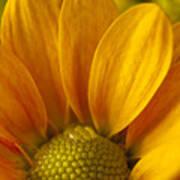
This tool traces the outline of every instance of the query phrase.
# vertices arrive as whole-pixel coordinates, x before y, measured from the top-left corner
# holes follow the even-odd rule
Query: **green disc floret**
[[[76,126],[69,128],[63,133],[54,138],[48,143],[42,146],[39,150],[34,157],[34,161],[35,167],[29,170],[28,180],[123,180],[127,179],[129,172],[127,165],[126,157],[124,152],[124,148],[110,141],[109,139],[99,136],[92,128],[85,126],[76,125]]]

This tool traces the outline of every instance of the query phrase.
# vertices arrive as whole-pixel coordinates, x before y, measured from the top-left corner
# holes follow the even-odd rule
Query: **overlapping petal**
[[[0,100],[1,98],[0,105],[0,123],[1,129],[0,137],[12,141],[16,141],[20,142],[25,145],[32,147],[46,136],[47,116],[45,107],[44,103],[34,82],[31,76],[20,61],[12,53],[1,48],[0,51]]]
[[[42,95],[45,102],[50,119],[54,121],[58,125],[63,124],[63,120],[66,112],[66,100],[62,86],[60,74],[59,69],[59,63],[57,50],[58,32],[58,19],[60,11],[61,5],[61,0],[53,0],[49,1],[39,0],[8,0],[5,11],[2,20],[1,35],[1,39],[3,46],[5,46],[15,53],[18,57],[28,69],[32,75]]]
[[[60,33],[59,35],[60,39],[59,43],[60,43],[59,51],[60,57],[60,64],[65,91],[70,101],[71,106],[76,114],[82,122],[88,121],[90,116],[89,113],[87,93],[88,82],[89,76],[89,72],[94,52],[98,42],[105,31],[114,19],[119,13],[113,1],[114,0],[97,0],[99,1],[91,0],[75,0],[64,0],[60,17]]]
[[[2,127],[0,127],[0,179],[7,180],[23,180],[25,176],[25,171],[22,170],[26,167],[25,158],[18,148],[18,143],[21,143],[16,138],[5,129]]]
[[[26,165],[24,160],[25,160],[23,155],[21,153],[16,145],[17,145],[16,143],[11,141],[0,138],[0,164],[3,163],[7,165],[12,168],[16,169],[20,169],[21,167],[21,169],[25,168]]]
[[[143,4],[133,8],[118,18],[108,30],[101,41],[96,51],[91,70],[89,88],[89,97],[90,107],[96,128],[102,133],[110,136],[120,131],[128,125],[140,113],[150,100],[160,85],[168,71],[170,65],[172,54],[172,30],[169,21],[159,7],[154,4]]]
[[[165,143],[170,142],[175,139],[180,139],[180,118],[179,120],[180,114],[180,63],[178,63],[172,67],[167,76],[165,80],[149,104],[144,110],[141,114],[130,126],[128,130],[127,141],[127,145],[129,146],[134,144],[135,152],[134,152],[136,156],[143,156],[154,148],[159,146]]]
[[[135,166],[132,171],[129,179],[132,180],[178,180],[178,178],[180,170],[180,155],[179,151],[180,147],[179,138],[175,139],[174,138],[171,142],[165,143],[161,146],[157,147],[154,147],[152,151],[148,152]]]
[[[20,170],[16,170],[6,165],[5,166],[3,162],[0,162],[0,179],[5,180],[25,180],[25,172]]]
[[[130,180],[148,180],[171,179],[177,176],[180,169],[180,157],[179,153],[180,143],[178,142],[179,136],[180,123],[177,119],[180,115],[179,93],[180,89],[179,36],[179,26],[174,26],[175,41],[174,52],[174,65],[162,85],[161,84],[170,66],[172,55],[172,34],[169,21],[160,9],[155,4],[146,4],[135,7],[115,20],[102,38],[103,34],[112,21],[117,17],[118,13],[114,5],[113,1],[107,0],[94,1],[90,0],[64,0],[62,11],[60,17],[60,37],[58,43],[58,25],[57,20],[60,12],[61,2],[57,0],[47,1],[9,0],[3,20],[1,41],[3,46],[10,49],[13,53],[1,49],[0,54],[0,159],[0,179],[13,180],[24,180],[24,172],[13,169],[15,165],[22,162],[16,144],[21,143],[28,148],[33,146],[45,136],[47,116],[45,104],[48,110],[49,118],[61,126],[66,116],[67,103],[62,86],[61,75],[66,94],[74,111],[82,122],[88,121],[90,117],[89,106],[96,128],[100,133],[111,136],[120,131],[132,122],[144,108],[143,112],[130,127],[128,131],[127,144],[135,145],[138,150],[136,155],[143,157],[137,164],[131,173]],[[59,45],[61,76],[60,71],[57,49]],[[90,75],[89,90],[88,87],[89,73],[93,58],[93,62]],[[94,56],[98,42],[102,37],[99,44]],[[154,92],[159,88],[157,94]],[[150,105],[146,107],[150,100]]]

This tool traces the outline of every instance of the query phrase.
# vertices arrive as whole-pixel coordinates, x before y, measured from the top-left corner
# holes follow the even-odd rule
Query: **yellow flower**
[[[125,179],[128,171],[130,171],[129,179],[136,180],[167,180],[179,178],[180,164],[179,141],[180,131],[180,62],[180,24],[172,25],[159,7],[154,4],[141,4],[120,15],[112,0],[66,0],[62,2],[58,0],[45,1],[41,0],[9,0],[4,11],[1,28],[0,69],[0,180],[34,180],[34,172],[38,180],[78,179],[98,179],[102,180],[111,179]],[[110,141],[117,134],[126,138],[125,143],[120,145]],[[94,148],[94,143],[104,142],[95,148],[95,155],[88,150],[76,147],[82,143],[87,148]],[[135,164],[127,170],[126,158],[137,160]],[[73,122],[79,122],[86,125],[77,125],[79,131],[70,128]],[[98,154],[105,151],[109,152],[101,156],[102,160],[109,158],[107,162],[96,159]],[[60,139],[67,147],[62,155],[63,148],[58,149]],[[68,148],[72,149],[70,141],[74,143],[73,148],[78,151],[72,155]],[[90,163],[95,160],[98,166],[85,165],[86,159]],[[120,159],[115,159],[115,164],[110,160],[120,155],[116,152],[122,153]],[[75,158],[86,157],[87,152],[89,157],[76,162]],[[53,132],[58,133],[58,136],[50,141]],[[128,156],[124,158],[124,147],[129,152]],[[64,157],[70,159],[70,164],[63,160]],[[113,166],[117,168],[118,172],[114,171]],[[65,134],[60,133],[63,129]],[[122,164],[123,168],[119,168]]]

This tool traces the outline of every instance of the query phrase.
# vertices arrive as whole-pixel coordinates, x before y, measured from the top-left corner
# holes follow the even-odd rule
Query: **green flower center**
[[[123,180],[127,179],[129,172],[126,159],[125,152],[123,147],[112,142],[106,138],[97,135],[93,129],[86,126],[84,127],[79,125],[68,129],[63,133],[54,138],[48,143],[42,146],[41,148],[34,157],[34,161],[35,167],[29,170],[28,180],[86,180],[84,179],[93,180]]]

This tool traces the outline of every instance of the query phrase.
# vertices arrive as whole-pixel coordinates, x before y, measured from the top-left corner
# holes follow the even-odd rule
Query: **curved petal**
[[[24,160],[25,160],[23,156],[16,146],[16,143],[11,141],[9,141],[5,139],[2,139],[0,136],[0,163],[3,162],[4,162],[4,165],[7,164],[13,168],[23,168],[21,169],[25,168],[26,165]]]
[[[147,154],[137,163],[132,171],[129,179],[132,180],[175,180],[178,175],[180,175],[180,155],[179,151],[180,147],[179,138],[178,138],[172,142],[170,142],[152,150],[152,151]]]
[[[4,15],[2,20],[1,35],[2,44],[14,52],[17,56],[29,70],[39,89],[45,102],[50,119],[54,121],[59,126],[63,124],[63,120],[66,112],[66,99],[61,85],[61,81],[59,69],[59,64],[57,48],[58,32],[58,17],[60,12],[61,4],[61,0],[53,0],[49,1],[39,0],[38,1],[32,0],[8,0]]]
[[[25,159],[24,158],[16,146],[16,140],[12,140],[12,136],[13,135],[9,135],[5,138],[7,138],[11,137],[9,140],[1,137],[2,133],[6,133],[3,136],[3,137],[7,135],[8,134],[4,131],[1,131],[1,132],[0,137],[0,179],[5,180],[15,180],[24,179],[25,172],[24,172],[19,169],[23,169],[22,170],[26,167]],[[3,130],[2,129],[1,127],[0,130]],[[13,139],[15,139],[14,137]]]
[[[180,61],[180,23],[176,23],[178,24],[173,25],[174,41],[174,52],[173,63],[176,63]]]
[[[95,54],[90,75],[89,92],[89,97],[90,107],[93,117],[94,123],[97,129],[102,133],[110,136],[124,129],[140,113],[150,100],[163,80],[169,68],[172,55],[172,36],[171,27],[168,20],[158,6],[154,4],[142,4],[131,9],[119,17],[108,30],[102,39]]]
[[[167,76],[165,80],[149,104],[140,115],[130,126],[128,130],[127,139],[127,145],[129,146],[134,144],[135,156],[142,156],[156,147],[165,143],[170,142],[174,139],[180,139],[180,118],[179,120],[180,114],[180,63],[178,63],[172,67]]]
[[[15,140],[15,141],[10,140],[5,138],[2,138],[0,135],[0,166],[1,168],[1,164],[9,167],[9,168],[16,169],[16,170],[20,169],[24,170],[27,169],[29,162],[29,167],[33,167],[33,163],[29,155],[28,154],[20,144],[20,143]],[[33,150],[33,154],[34,152],[34,148]],[[32,153],[32,152],[28,152],[31,153]]]
[[[59,51],[60,57],[60,64],[63,82],[66,94],[70,101],[72,108],[78,117],[80,121],[84,122],[89,120],[90,117],[88,105],[87,90],[89,76],[89,72],[94,51],[99,40],[106,29],[111,23],[115,17],[119,14],[112,0],[97,0],[99,1],[91,0],[84,0],[86,1],[78,0],[64,0],[60,17],[60,35],[59,33],[60,41]]]
[[[8,134],[11,134],[24,144],[28,146],[34,145],[39,142],[42,138],[46,136],[47,117],[44,103],[34,82],[32,78],[21,62],[12,54],[8,51],[0,49],[0,127],[5,130],[3,132],[10,138],[12,138]],[[1,131],[0,135],[2,135]]]

